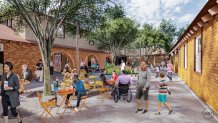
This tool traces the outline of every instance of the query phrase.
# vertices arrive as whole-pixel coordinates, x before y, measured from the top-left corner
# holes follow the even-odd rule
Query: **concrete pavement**
[[[215,118],[208,120],[203,117],[202,113],[205,108],[202,104],[190,91],[187,86],[183,84],[177,76],[174,76],[173,81],[175,82],[169,82],[169,86],[172,92],[172,96],[168,96],[168,100],[171,104],[174,111],[171,115],[168,115],[168,112],[166,108],[162,108],[161,115],[154,115],[157,110],[157,89],[156,91],[155,86],[158,80],[152,76],[152,83],[150,91],[150,105],[149,112],[145,114],[141,114],[143,112],[135,113],[136,109],[134,96],[133,96],[133,100],[129,103],[121,99],[118,103],[114,103],[113,98],[107,98],[103,99],[99,98],[101,96],[96,96],[92,97],[87,100],[88,109],[84,108],[81,112],[74,113],[69,110],[65,112],[63,119],[58,119],[59,123],[218,123]],[[23,123],[39,123],[39,116],[42,111],[38,103],[36,98],[27,98],[21,101],[21,108],[27,110],[32,111],[32,115],[23,119]],[[46,123],[54,123],[53,119],[49,118],[46,121]],[[35,112],[29,108],[35,108],[40,109]],[[135,96],[135,85],[132,86],[133,92]],[[16,120],[10,120],[10,123],[16,123]],[[2,112],[2,107],[0,107],[0,112]],[[58,118],[58,114],[54,117]],[[77,103],[74,100],[73,104]],[[217,118],[217,114],[216,115]]]

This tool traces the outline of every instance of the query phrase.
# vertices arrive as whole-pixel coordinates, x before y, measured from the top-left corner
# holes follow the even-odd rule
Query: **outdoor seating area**
[[[218,0],[95,0],[0,0],[0,123],[218,123],[218,45]]]

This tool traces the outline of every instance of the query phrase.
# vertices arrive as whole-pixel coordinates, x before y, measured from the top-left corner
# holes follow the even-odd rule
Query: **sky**
[[[190,24],[194,19],[208,0],[114,0],[117,1],[122,5],[123,5],[126,15],[137,22],[142,25],[145,23],[149,23],[154,25],[157,27],[162,19],[171,19],[178,28],[183,27]],[[0,1],[4,1],[5,0],[0,0]]]
[[[124,9],[127,16],[135,20],[142,25],[145,23],[150,23],[156,25],[154,26],[158,26],[163,18],[166,19],[171,19],[174,23],[179,28],[191,23],[203,7],[206,4],[207,0],[120,0],[120,4],[124,6]]]

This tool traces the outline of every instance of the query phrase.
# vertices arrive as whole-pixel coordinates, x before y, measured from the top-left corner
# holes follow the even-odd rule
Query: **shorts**
[[[157,99],[158,97],[158,102],[162,103],[166,103],[166,94],[158,94]]]
[[[143,91],[143,87],[139,87],[139,85],[136,89],[136,99],[141,99],[142,95],[144,98],[144,100],[148,100],[149,95],[149,91],[150,87],[146,88],[146,91]]]

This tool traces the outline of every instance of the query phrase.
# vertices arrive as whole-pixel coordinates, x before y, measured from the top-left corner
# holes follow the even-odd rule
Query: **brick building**
[[[214,0],[209,0],[187,29],[174,46],[170,53],[172,59],[174,64],[175,70],[181,78],[193,91],[198,96],[209,105],[216,111],[218,111],[218,88],[217,90],[218,84],[218,1]]]
[[[3,24],[0,24],[0,62],[1,64],[6,61],[11,61],[14,65],[15,66],[14,71],[15,72],[19,74],[21,73],[21,68],[23,64],[27,64],[30,69],[35,70],[35,65],[40,58],[41,60],[41,57],[37,43],[35,38],[32,32],[29,28],[25,27],[23,32],[15,32],[12,27],[11,20],[7,20],[9,21]],[[63,68],[66,62],[69,62],[71,67],[74,68],[76,67],[76,42],[73,38],[66,35],[63,36],[65,37],[58,37],[55,39],[54,46],[52,50],[52,58],[54,63],[59,64],[57,65],[59,66],[55,65],[57,71],[61,71]],[[98,51],[94,42],[90,42],[83,38],[79,38],[79,46],[80,60],[84,60],[85,61],[87,65],[92,66],[90,65],[94,62],[99,64],[100,68],[103,68],[106,59],[111,59],[111,57],[110,53],[99,51]],[[2,67],[1,69],[0,73],[2,71]]]

